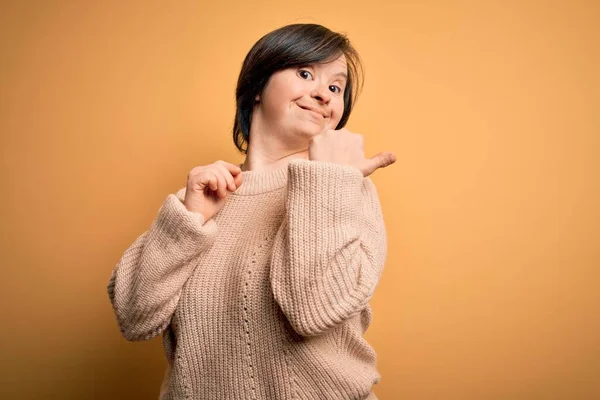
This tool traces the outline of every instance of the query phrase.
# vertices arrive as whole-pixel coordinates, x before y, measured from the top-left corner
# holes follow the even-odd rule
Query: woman
[[[167,197],[150,229],[137,238],[121,257],[110,278],[108,291],[121,331],[128,340],[146,340],[161,334],[168,364],[161,390],[160,399],[376,399],[371,387],[380,380],[373,348],[361,337],[371,323],[370,301],[380,276],[386,255],[386,232],[376,188],[368,175],[396,161],[394,155],[385,151],[370,159],[364,159],[362,136],[344,129],[358,92],[360,59],[346,37],[317,24],[291,24],[263,36],[246,55],[236,89],[237,109],[233,132],[237,148],[247,156],[240,166],[221,161],[191,169],[185,187]]]

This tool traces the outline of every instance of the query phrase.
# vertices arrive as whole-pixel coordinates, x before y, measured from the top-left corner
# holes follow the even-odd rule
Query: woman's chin
[[[301,131],[306,135],[311,137],[320,134],[326,128],[325,124],[320,125],[312,121],[305,121],[307,122],[301,126],[303,127],[299,127],[299,131]]]

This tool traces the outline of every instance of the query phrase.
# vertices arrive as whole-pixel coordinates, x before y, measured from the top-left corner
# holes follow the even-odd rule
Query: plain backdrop
[[[160,339],[130,344],[120,334],[105,290],[110,273],[126,248],[151,224],[166,196],[184,185],[189,169],[221,159],[237,163],[244,161],[233,145],[234,89],[243,58],[259,37],[280,26],[300,22],[318,23],[347,35],[361,54],[366,68],[365,86],[347,128],[364,135],[366,156],[389,150],[399,158],[395,164],[372,175],[380,194],[389,239],[386,266],[372,301],[374,318],[366,337],[377,352],[382,381],[374,389],[380,399],[433,400],[590,400],[600,398],[600,237],[599,233],[600,79],[600,3],[596,1],[314,1],[5,1],[0,4],[1,274],[0,398],[8,399],[157,399],[165,365]]]

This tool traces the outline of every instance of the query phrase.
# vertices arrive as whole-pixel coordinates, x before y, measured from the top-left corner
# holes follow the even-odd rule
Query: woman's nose
[[[327,85],[319,85],[312,91],[311,96],[324,103],[328,103],[331,97],[331,95],[329,91],[328,90]]]

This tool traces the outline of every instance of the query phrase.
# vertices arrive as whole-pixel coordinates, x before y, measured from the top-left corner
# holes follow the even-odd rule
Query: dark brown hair
[[[305,65],[330,62],[343,55],[346,59],[348,71],[347,83],[344,93],[344,111],[340,121],[335,129],[339,129],[345,126],[364,82],[364,70],[358,53],[350,43],[345,34],[334,32],[323,26],[316,24],[291,24],[277,29],[265,35],[257,41],[245,57],[238,80],[236,90],[236,112],[233,130],[233,141],[240,152],[247,154],[252,114],[256,95],[261,94],[269,79],[273,73],[288,68]]]

